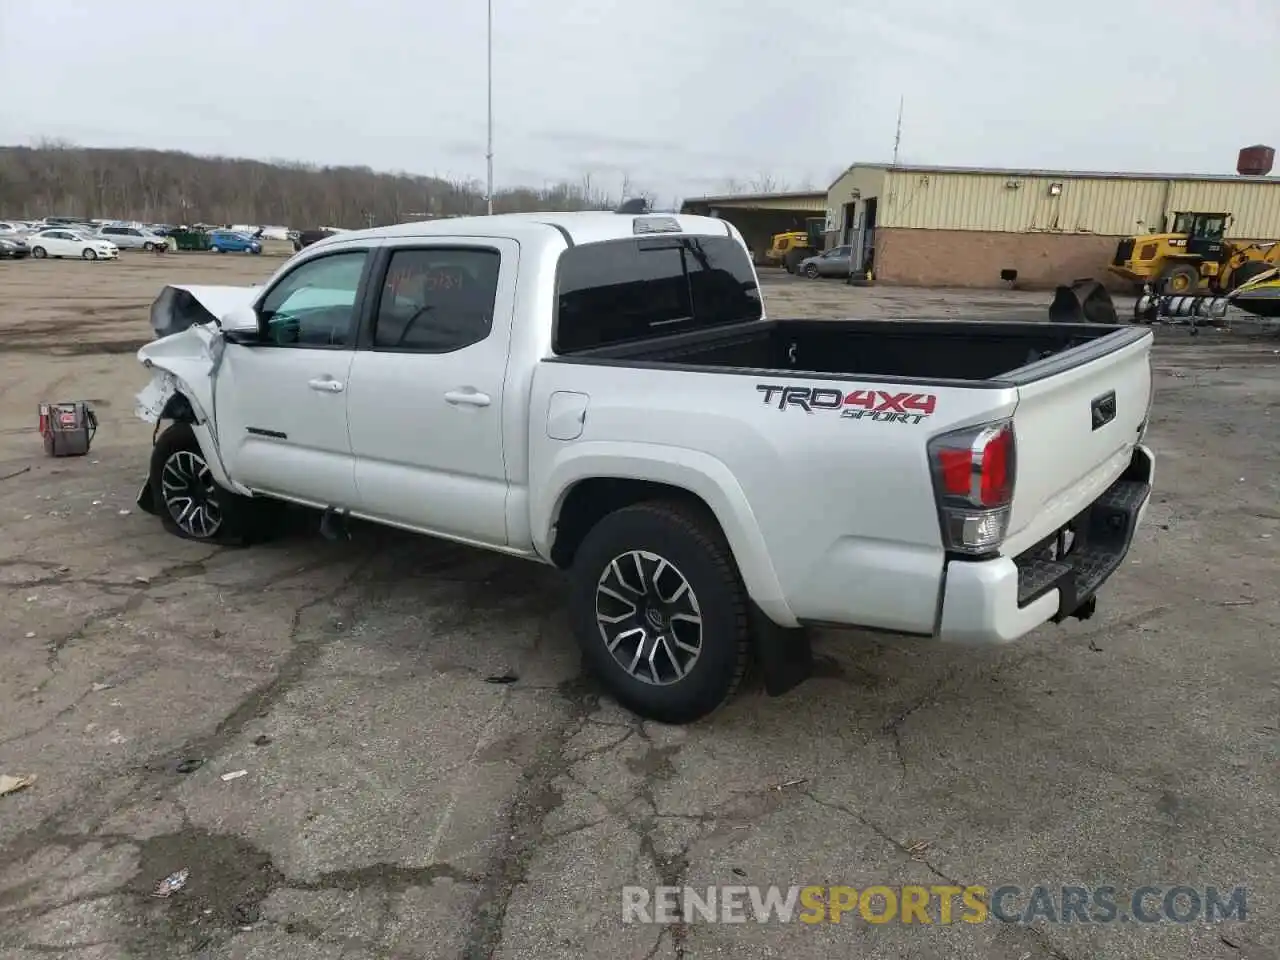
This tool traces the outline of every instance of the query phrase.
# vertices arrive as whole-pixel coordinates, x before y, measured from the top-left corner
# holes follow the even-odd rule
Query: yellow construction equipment
[[[766,260],[771,264],[784,266],[788,272],[794,273],[799,263],[806,258],[821,252],[824,247],[825,217],[806,218],[805,225],[807,229],[800,231],[791,231],[777,234],[772,237],[770,249],[765,253]]]
[[[1280,245],[1273,241],[1261,243],[1242,243],[1225,239],[1225,232],[1231,218],[1229,213],[1175,212],[1171,232],[1123,238],[1119,243],[1109,270],[1120,277],[1152,288],[1156,293],[1170,295],[1225,294],[1280,264]]]

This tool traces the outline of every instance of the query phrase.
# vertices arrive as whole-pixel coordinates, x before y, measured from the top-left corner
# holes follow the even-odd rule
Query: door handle
[[[446,392],[444,396],[447,403],[457,406],[464,405],[478,407],[486,407],[491,404],[491,399],[488,395],[469,388]]]
[[[308,381],[308,386],[312,389],[320,392],[339,393],[344,390],[344,384],[340,381],[330,378],[317,378]]]

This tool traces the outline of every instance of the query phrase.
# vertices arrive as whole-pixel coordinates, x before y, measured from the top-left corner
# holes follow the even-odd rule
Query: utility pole
[[[901,138],[904,97],[900,96],[900,101],[894,143],[892,165],[897,167],[899,158],[899,149]]]
[[[493,75],[492,65],[493,45],[493,21],[492,0],[487,0],[488,19],[487,42],[487,82],[488,92],[487,121],[487,188],[486,195],[488,216],[493,214]]]

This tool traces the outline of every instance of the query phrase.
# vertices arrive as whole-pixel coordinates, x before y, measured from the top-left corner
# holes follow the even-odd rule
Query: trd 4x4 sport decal
[[[841,418],[912,424],[918,424],[935,411],[936,395],[908,392],[897,392],[874,389],[857,389],[846,393],[840,389],[797,386],[782,386],[758,384],[756,388],[766,405],[776,405],[779,411],[794,407],[811,414],[820,411],[839,410]]]

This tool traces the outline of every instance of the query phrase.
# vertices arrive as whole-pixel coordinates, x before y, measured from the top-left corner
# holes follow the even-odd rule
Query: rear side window
[[[559,354],[697,329],[760,320],[763,308],[747,252],[731,238],[667,236],[609,241],[572,247],[561,254],[558,272],[557,315],[553,349]]]
[[[424,248],[398,250],[392,255],[380,297],[374,331],[374,348],[429,353],[446,353],[461,349],[486,339],[492,329],[501,259],[498,251],[485,248]]]

